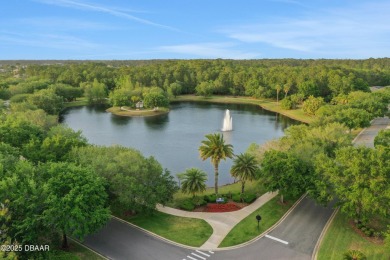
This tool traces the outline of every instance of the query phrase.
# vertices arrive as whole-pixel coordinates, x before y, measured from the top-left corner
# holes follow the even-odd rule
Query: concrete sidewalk
[[[221,213],[195,212],[190,212],[176,209],[159,205],[157,207],[158,211],[177,216],[202,219],[209,223],[213,229],[213,232],[209,239],[199,248],[203,249],[212,250],[217,249],[219,245],[233,227],[246,217],[255,211],[260,207],[273,198],[279,193],[277,192],[268,192],[261,196],[254,202],[246,207],[236,211]]]

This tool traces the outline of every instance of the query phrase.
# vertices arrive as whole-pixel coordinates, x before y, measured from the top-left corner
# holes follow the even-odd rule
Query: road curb
[[[198,247],[194,247],[178,243],[163,237],[145,229],[138,226],[129,222],[112,215],[112,219],[113,218],[121,222],[131,226],[140,230],[141,231],[150,235],[167,243],[184,248],[192,250],[196,250],[200,248]]]
[[[316,260],[318,255],[319,249],[325,235],[339,210],[339,208],[338,208],[336,209],[335,209],[331,216],[328,220],[320,235],[320,236],[318,239],[312,254],[312,260]]]
[[[110,260],[110,258],[106,257],[108,256],[102,255],[102,254],[87,246],[81,243],[81,241],[78,241],[78,240],[68,236],[68,240],[69,239],[83,247],[93,252],[103,258],[107,260]]]
[[[236,249],[246,246],[255,242],[263,237],[268,233],[277,227],[281,222],[285,220],[288,216],[296,207],[306,196],[308,194],[304,194],[297,200],[283,216],[273,225],[258,236],[248,241],[238,245],[227,247],[213,249],[213,251],[222,251]]]

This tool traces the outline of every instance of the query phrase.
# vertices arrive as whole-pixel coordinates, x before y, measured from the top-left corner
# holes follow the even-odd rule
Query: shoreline
[[[111,107],[105,110],[105,111],[110,113],[114,115],[125,117],[150,117],[162,115],[169,113],[171,111],[167,108],[159,108],[161,109],[154,111],[156,110],[123,110],[122,107]]]
[[[257,99],[249,97],[235,96],[237,97],[231,96],[218,96],[204,97],[192,95],[181,95],[171,101],[172,103],[177,102],[202,102],[217,103],[240,104],[248,104],[257,105],[261,107],[262,109],[282,115],[292,119],[306,124],[310,124],[315,118],[305,115],[301,109],[287,110],[281,109],[279,105],[276,101],[264,99]]]

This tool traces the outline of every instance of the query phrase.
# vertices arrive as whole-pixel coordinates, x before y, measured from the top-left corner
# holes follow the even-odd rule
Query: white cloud
[[[325,55],[340,54],[347,56],[352,56],[356,53],[359,57],[382,56],[388,56],[390,53],[390,23],[388,23],[388,14],[390,11],[390,3],[386,2],[377,2],[351,6],[343,8],[323,10],[316,10],[306,14],[301,19],[275,17],[265,22],[238,26],[230,26],[218,31],[231,38],[249,44],[261,43],[278,48],[292,50],[320,57]]]
[[[91,11],[105,13],[114,16],[130,20],[136,21],[136,22],[157,27],[169,30],[175,31],[179,31],[178,29],[173,27],[153,22],[149,20],[137,17],[128,13],[128,10],[124,11],[116,8],[111,7],[107,7],[94,4],[88,3],[72,0],[34,0],[41,3],[55,5],[64,7],[73,8]],[[134,11],[137,12],[139,11]]]
[[[235,44],[229,43],[196,43],[192,44],[172,45],[158,47],[157,49],[163,52],[173,53],[187,55],[190,57],[194,56],[198,56],[204,58],[217,58],[240,59],[251,59],[260,57],[260,53],[246,52],[234,49]]]

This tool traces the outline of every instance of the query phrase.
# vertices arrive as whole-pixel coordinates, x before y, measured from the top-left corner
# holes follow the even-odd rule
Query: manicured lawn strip
[[[236,245],[241,244],[250,240],[256,237],[265,231],[277,222],[287,211],[291,206],[295,203],[296,199],[288,199],[286,205],[279,204],[280,196],[277,196],[271,200],[237,224],[228,234],[219,246],[220,247],[227,247]],[[262,217],[259,228],[258,230],[257,225],[256,216],[258,214]]]
[[[262,180],[257,180],[255,181],[247,181],[245,185],[245,193],[253,193],[258,195],[259,196],[263,195],[266,191],[262,184]],[[237,194],[241,192],[241,182],[237,182],[235,183],[226,185],[218,187],[219,194],[229,194],[230,191],[231,193],[232,194]],[[174,195],[174,199],[173,202],[169,203],[168,206],[174,207],[178,207],[183,200],[190,198],[192,198],[192,194],[185,194],[180,191],[179,191]],[[199,196],[210,195],[215,194],[214,189],[214,187],[210,187],[206,189],[206,191],[196,196]]]
[[[125,116],[134,117],[143,116],[141,117],[150,116],[155,116],[168,113],[170,109],[166,108],[159,108],[159,110],[158,111],[148,110],[150,109],[140,110],[133,110],[129,111],[125,110],[121,110],[120,107],[112,107],[106,110],[106,111],[119,116]]]
[[[352,227],[349,223],[347,216],[339,211],[333,221],[325,235],[321,244],[320,247],[317,260],[343,259],[343,254],[347,251],[352,249],[361,251],[369,259],[382,260],[386,260],[390,259],[390,251],[383,245],[373,243],[367,240],[354,231]]]
[[[117,216],[123,219],[138,226],[175,242],[190,246],[197,247],[201,246],[211,235],[213,231],[211,226],[207,222],[203,220],[191,218],[187,218],[170,215],[160,212],[156,212],[152,215],[148,216],[143,215],[131,216],[132,217]]]
[[[191,95],[182,95],[184,96],[179,96],[173,100],[173,102],[178,101],[194,101],[205,102],[224,103],[247,104],[253,104],[258,105],[269,111],[276,112],[296,120],[306,123],[311,123],[316,117],[311,117],[303,113],[301,108],[293,110],[285,110],[280,107],[280,101],[278,104],[275,100],[260,99],[256,99],[249,97],[244,97],[222,96],[216,96],[206,97]]]

